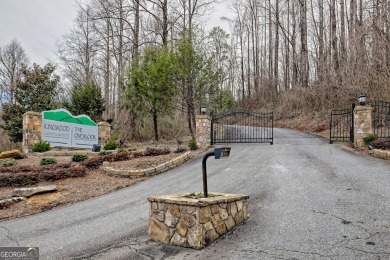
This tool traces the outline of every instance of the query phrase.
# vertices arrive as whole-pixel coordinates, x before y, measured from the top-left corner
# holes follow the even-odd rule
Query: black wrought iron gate
[[[268,143],[273,144],[273,112],[259,113],[241,109],[237,109],[219,114],[215,114],[211,111],[211,144],[222,143]]]
[[[352,104],[352,107],[347,109],[339,110],[332,110],[331,112],[330,129],[330,143],[337,142],[354,142],[353,117],[353,111],[355,107],[355,104]]]
[[[379,137],[377,138],[386,138],[390,137],[390,102],[378,101],[372,101],[368,103],[373,108],[372,115],[372,123],[373,133]]]

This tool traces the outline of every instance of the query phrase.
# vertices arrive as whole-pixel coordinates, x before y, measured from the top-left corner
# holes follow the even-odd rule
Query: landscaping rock
[[[37,194],[44,193],[52,192],[57,190],[57,186],[55,185],[50,185],[46,186],[41,186],[29,188],[20,188],[14,189],[12,196],[15,197],[30,197]]]
[[[20,151],[15,149],[15,150],[6,151],[1,153],[0,155],[0,159],[11,158],[17,159],[21,159],[25,158],[25,155]]]
[[[14,197],[12,198],[4,199],[0,200],[0,209],[4,209],[13,204],[21,201],[25,200],[25,197]]]

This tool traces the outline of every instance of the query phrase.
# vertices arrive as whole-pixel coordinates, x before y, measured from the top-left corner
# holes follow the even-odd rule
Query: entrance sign
[[[42,140],[49,142],[53,146],[84,148],[92,149],[93,145],[98,143],[98,125],[86,115],[73,116],[70,112],[64,109],[56,109],[58,110],[44,111],[42,113]]]

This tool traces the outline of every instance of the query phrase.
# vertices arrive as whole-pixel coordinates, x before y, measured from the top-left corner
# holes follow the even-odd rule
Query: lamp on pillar
[[[207,107],[204,105],[200,105],[200,112],[202,115],[206,114],[207,110]]]
[[[361,93],[358,99],[360,105],[364,106],[366,103],[366,97],[364,93]]]

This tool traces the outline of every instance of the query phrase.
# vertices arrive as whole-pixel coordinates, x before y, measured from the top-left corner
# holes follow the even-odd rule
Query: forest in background
[[[112,122],[117,133],[116,139],[120,144],[130,140],[140,141],[164,139],[171,140],[195,133],[195,116],[198,112],[200,104],[206,104],[209,110],[221,111],[235,107],[259,111],[275,111],[276,125],[320,132],[328,127],[330,110],[349,107],[362,91],[372,100],[390,100],[389,84],[390,40],[389,22],[390,0],[259,0],[225,1],[232,15],[221,18],[231,27],[229,33],[218,27],[206,31],[207,18],[217,1],[209,0],[91,0],[88,5],[80,5],[73,29],[58,42],[59,65],[30,65],[21,43],[16,40],[5,46],[0,46],[0,97],[3,113],[14,116],[3,117],[5,127],[9,131],[22,123],[14,120],[28,109],[40,110],[66,106],[72,113],[85,113],[97,120],[103,119]],[[38,91],[40,95],[32,97],[27,95]],[[14,133],[16,138],[21,133]]]

